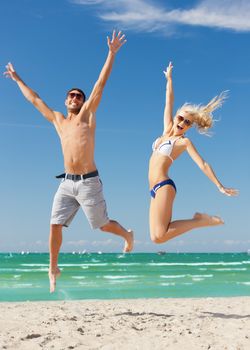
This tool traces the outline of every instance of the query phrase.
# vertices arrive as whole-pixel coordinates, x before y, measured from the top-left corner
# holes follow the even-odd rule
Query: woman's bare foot
[[[132,251],[134,243],[134,235],[132,230],[128,230],[127,233],[127,237],[125,239],[125,243],[123,251],[125,253]]]
[[[53,293],[55,291],[56,285],[56,278],[60,276],[60,272],[61,273],[59,268],[57,266],[56,269],[49,269],[49,274],[48,272],[50,283],[50,293]]]
[[[220,217],[216,216],[211,216],[207,214],[199,213],[195,213],[193,218],[197,220],[203,226],[212,226],[224,224],[224,222]]]

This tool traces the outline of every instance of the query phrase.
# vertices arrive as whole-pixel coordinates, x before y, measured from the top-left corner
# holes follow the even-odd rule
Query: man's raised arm
[[[55,115],[53,111],[45,104],[39,96],[39,95],[26,85],[16,72],[12,64],[8,63],[6,67],[6,71],[4,73],[5,76],[10,78],[16,82],[24,96],[29,102],[33,104],[46,119],[53,123],[55,120]]]
[[[115,57],[116,54],[119,50],[122,45],[126,42],[125,37],[125,36],[120,30],[116,36],[116,31],[113,31],[111,40],[108,36],[107,38],[107,42],[109,49],[108,55],[104,65],[102,69],[98,79],[91,93],[89,98],[83,106],[82,108],[83,110],[87,109],[92,112],[96,111],[101,99],[103,90],[106,83],[110,75]]]

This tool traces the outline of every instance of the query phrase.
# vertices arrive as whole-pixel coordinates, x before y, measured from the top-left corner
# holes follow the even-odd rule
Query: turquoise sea
[[[54,294],[50,294],[47,274],[49,258],[48,253],[0,253],[0,301],[68,300],[95,299],[142,298],[217,297],[250,296],[250,256],[246,253],[162,253],[105,254],[91,253],[60,253],[59,265],[62,274],[57,283],[57,289]]]

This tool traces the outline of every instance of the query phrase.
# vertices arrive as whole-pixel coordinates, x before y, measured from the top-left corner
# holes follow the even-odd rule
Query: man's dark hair
[[[68,91],[67,92],[66,96],[68,96],[69,93],[75,90],[79,92],[81,95],[82,93],[83,98],[83,102],[85,102],[86,98],[86,95],[85,94],[81,89],[77,88],[72,88]]]

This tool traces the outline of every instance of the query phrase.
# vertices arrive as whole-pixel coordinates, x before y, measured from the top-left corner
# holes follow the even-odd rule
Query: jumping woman
[[[225,188],[216,176],[210,165],[204,161],[197,151],[192,142],[185,135],[191,127],[196,126],[199,132],[205,133],[213,126],[213,117],[212,112],[221,106],[226,96],[224,92],[215,97],[206,106],[198,105],[193,105],[186,103],[178,109],[176,114],[173,118],[173,109],[174,97],[172,81],[172,70],[174,65],[170,62],[164,74],[166,78],[166,101],[164,113],[164,130],[162,136],[156,139],[153,144],[153,152],[149,164],[149,182],[151,195],[150,212],[149,216],[150,224],[150,233],[152,241],[156,243],[163,243],[186,232],[196,228],[210,226],[220,225],[224,223],[220,217],[212,216],[202,213],[195,213],[193,218],[175,221],[171,221],[173,204],[176,194],[176,186],[173,180],[169,178],[168,173],[173,162],[186,150],[190,156],[203,172],[217,187],[220,192],[229,196],[233,196],[238,194],[237,190],[230,188]]]

